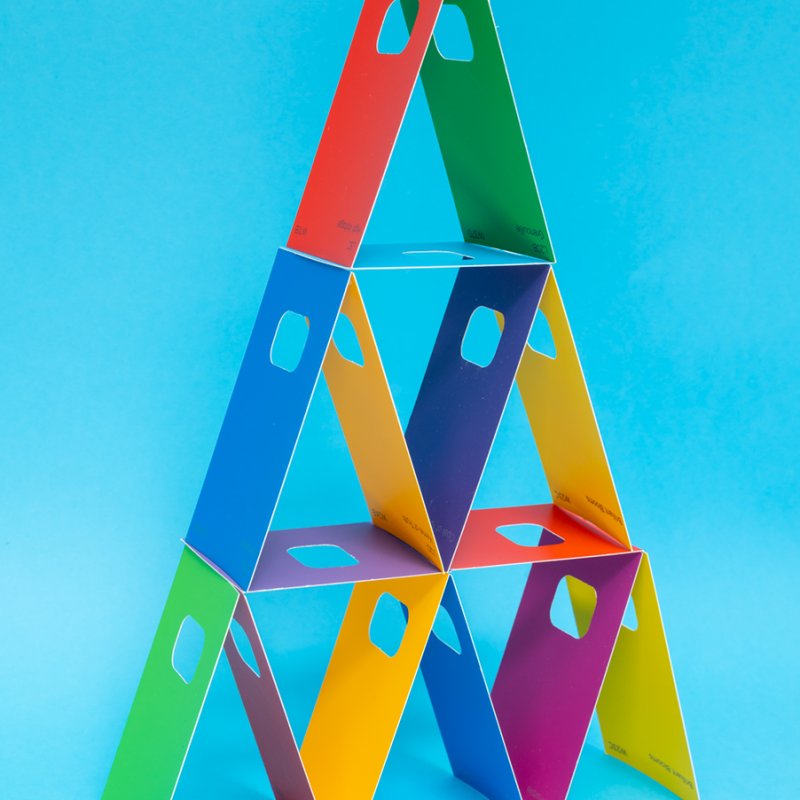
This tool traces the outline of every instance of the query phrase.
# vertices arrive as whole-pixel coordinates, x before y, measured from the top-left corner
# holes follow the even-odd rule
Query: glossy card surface
[[[438,569],[404,543],[370,523],[353,523],[342,525],[271,531],[265,544],[264,553],[251,585],[251,592],[386,579],[438,573]],[[336,547],[356,563],[339,566],[307,566],[302,563],[303,550]]]

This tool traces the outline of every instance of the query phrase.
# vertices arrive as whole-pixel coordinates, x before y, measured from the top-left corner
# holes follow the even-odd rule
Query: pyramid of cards
[[[283,800],[366,800],[375,794],[414,680],[421,671],[453,774],[491,800],[559,800],[566,797],[595,710],[607,752],[685,799],[699,797],[648,556],[631,544],[552,266],[555,260],[489,0],[365,0],[288,243],[278,251],[184,544],[184,551],[103,793],[106,800],[170,798],[174,794],[211,682],[224,650],[275,796]],[[457,243],[361,247],[364,234],[418,76],[423,86],[463,235]],[[302,743],[296,738],[251,610],[252,594],[331,584],[352,584],[352,592]],[[401,425],[358,283],[368,270],[451,268],[456,275],[407,426]],[[318,382],[327,384],[371,518],[369,522],[272,531],[275,510]],[[514,383],[523,401],[552,499],[545,505],[474,509],[472,504]],[[525,564],[529,572],[493,686],[484,676],[454,578],[460,570],[501,568]],[[442,53],[434,31],[444,12],[462,16],[469,46],[458,58]],[[391,648],[373,641],[372,621],[385,601],[400,605],[404,630]],[[465,353],[465,335],[479,315],[488,315],[498,328],[494,347],[477,359]],[[400,6],[408,33],[402,47],[383,53],[379,43],[388,12]],[[554,596],[566,584],[576,623],[572,634],[550,620]],[[176,646],[190,629],[200,629],[203,643],[190,667],[176,665]],[[528,343],[537,314],[548,323],[555,352],[539,352]],[[332,335],[344,319],[357,342],[356,357],[345,356]],[[536,539],[518,543],[503,532],[514,526],[538,531]],[[308,563],[314,552],[337,556],[333,565]],[[622,623],[630,602],[635,609],[636,629]],[[435,623],[445,617],[451,636],[441,636]]]

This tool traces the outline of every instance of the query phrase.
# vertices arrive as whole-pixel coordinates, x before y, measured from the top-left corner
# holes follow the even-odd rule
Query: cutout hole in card
[[[544,313],[539,308],[535,316],[531,332],[528,339],[528,345],[536,352],[553,360],[556,358],[557,354],[556,346],[554,341],[549,323]]]
[[[357,334],[351,321],[345,314],[340,312],[336,322],[333,334],[333,340],[335,348],[344,359],[360,367],[364,367],[364,358]]]
[[[338,568],[358,565],[358,560],[340,546],[331,544],[319,544],[315,545],[304,545],[288,548],[287,553],[293,558],[304,566],[314,569]]]
[[[299,366],[308,338],[310,324],[307,317],[292,311],[286,311],[282,316],[277,327],[270,350],[270,360],[272,364],[288,372],[292,372]]]
[[[470,255],[451,250],[436,249],[434,250],[413,250],[403,251],[403,255],[419,257],[428,257],[430,261],[430,266],[436,266],[442,264],[449,265],[453,260],[465,262],[475,260],[475,257]]]
[[[517,545],[527,547],[538,547],[564,543],[564,539],[539,525],[531,523],[516,523],[499,526],[496,530],[497,533]]]
[[[455,626],[449,613],[443,606],[440,606],[436,615],[433,627],[433,632],[437,639],[443,644],[459,655],[462,653],[461,644]]]
[[[417,3],[410,3],[409,7],[413,6],[414,19],[409,26],[406,21],[402,7],[401,0],[394,0],[388,8],[382,25],[377,44],[377,52],[384,55],[398,55],[404,51],[410,38],[410,29],[416,20],[417,8]]]
[[[241,658],[248,667],[255,675],[260,676],[260,671],[250,640],[241,624],[236,619],[232,619],[230,627],[230,635],[236,649]]]
[[[463,11],[457,4],[445,3],[442,7],[434,31],[434,41],[439,54],[446,60],[468,62],[472,61],[474,57],[474,49],[467,21]]]
[[[172,667],[182,680],[187,684],[191,683],[195,675],[202,654],[205,637],[205,633],[201,625],[192,616],[188,615],[182,621],[172,652]]]
[[[632,595],[628,600],[622,623],[625,628],[631,631],[636,631],[638,628],[638,618],[636,613],[635,606]]]
[[[563,576],[559,582],[552,601],[550,611],[550,619],[553,626],[575,639],[582,639],[589,630],[596,606],[597,598],[596,590],[588,584],[572,576]],[[570,582],[574,586],[576,591],[580,593],[583,600],[581,626],[577,623],[570,594]],[[586,598],[590,598],[588,604]]]
[[[461,355],[464,360],[483,368],[489,366],[494,358],[498,348],[502,334],[501,323],[498,318],[503,319],[502,314],[484,306],[478,306],[471,314],[461,345]]]
[[[369,636],[371,643],[389,657],[396,655],[400,648],[407,628],[408,611],[406,606],[389,593],[385,592],[380,595],[376,604],[369,627]]]

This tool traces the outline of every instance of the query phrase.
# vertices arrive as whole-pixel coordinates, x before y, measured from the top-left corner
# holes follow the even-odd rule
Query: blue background
[[[99,797],[169,585],[275,249],[287,236],[360,6],[357,1],[53,2],[0,5],[0,602],[0,795],[13,799]],[[795,798],[798,777],[797,516],[798,274],[794,262],[800,247],[800,11],[794,2],[536,3],[495,0],[496,17],[559,260],[558,274],[630,528],[638,544],[651,551],[701,790],[706,798]],[[458,229],[425,106],[416,96],[367,237],[373,241],[458,238]],[[221,667],[190,754],[178,798],[259,797],[269,790],[226,665]],[[280,513],[283,524],[351,519],[363,509],[325,391],[314,404]],[[425,313],[439,309],[450,278],[439,272],[412,288],[397,278],[372,281],[366,292],[371,307],[398,303],[373,319],[405,420],[421,367],[403,349],[430,346]],[[265,636],[283,681],[316,680],[346,589],[260,599],[256,613],[272,622]],[[474,797],[449,777],[424,692],[416,685],[379,797]],[[514,397],[480,495],[482,502],[524,502],[543,487],[527,466],[533,447]],[[600,754],[594,727],[573,787],[573,798],[667,797],[660,788]],[[486,576],[466,581],[465,598],[491,676],[517,582]],[[309,706],[295,686],[289,709],[300,726]],[[413,318],[412,332],[397,336],[406,313]]]

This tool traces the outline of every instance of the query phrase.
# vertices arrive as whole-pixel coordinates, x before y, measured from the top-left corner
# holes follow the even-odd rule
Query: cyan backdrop
[[[286,240],[360,6],[359,1],[124,2],[8,2],[0,5],[0,635],[0,797],[77,799],[99,797],[156,626],[276,246]],[[559,261],[558,274],[627,518],[637,544],[651,550],[701,792],[707,799],[796,797],[798,781],[797,587],[798,328],[800,225],[800,8],[791,1],[540,3],[494,0],[496,17]],[[458,238],[458,230],[425,106],[414,100],[368,234],[370,241]],[[270,792],[228,670],[223,665],[188,760],[179,798],[256,798]],[[281,521],[348,519],[362,507],[324,394],[309,416],[315,427],[302,442]],[[367,300],[397,304],[374,322],[406,419],[418,369],[403,353],[429,336],[424,313],[438,309],[447,280],[441,273],[413,287],[394,279],[372,281]],[[475,797],[450,778],[423,690],[417,685],[378,797]],[[331,636],[341,590],[260,602],[280,673],[319,680],[317,656]],[[524,471],[533,446],[514,398],[480,497],[487,502],[524,502],[536,487]],[[602,755],[593,728],[573,789],[572,798],[666,798],[665,791]],[[466,600],[491,674],[511,606],[508,579],[489,578],[466,586]],[[397,332],[406,312],[415,322],[403,341]],[[463,108],[465,126],[482,109]],[[301,719],[309,700],[291,701]]]

